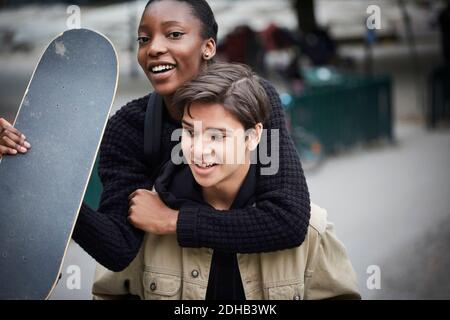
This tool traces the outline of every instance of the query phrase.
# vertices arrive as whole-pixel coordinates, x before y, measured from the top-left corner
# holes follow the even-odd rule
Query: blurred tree
[[[317,25],[315,15],[315,11],[314,0],[292,0],[292,4],[294,9],[296,13],[298,24],[299,31],[304,34],[308,34],[313,32],[317,29]]]
[[[319,27],[316,20],[315,11],[315,0],[291,0],[292,6],[296,13],[298,24],[299,43],[302,53],[309,57],[313,65],[317,66],[331,64],[336,57],[336,44],[326,28]]]
[[[446,64],[450,65],[450,0],[447,0],[447,5],[441,12],[439,16],[439,24],[441,33],[442,53],[443,51],[444,60]]]

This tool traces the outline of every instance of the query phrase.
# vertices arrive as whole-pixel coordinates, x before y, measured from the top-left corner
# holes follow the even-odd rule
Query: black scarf
[[[203,200],[201,188],[196,182],[188,165],[183,164],[179,165],[175,165],[171,161],[167,161],[162,167],[154,186],[160,197],[163,202],[172,209],[179,210],[182,205],[192,203],[211,206]],[[248,205],[252,205],[255,201],[256,175],[257,171],[254,165],[250,165],[250,168],[230,209],[235,209],[244,207]]]

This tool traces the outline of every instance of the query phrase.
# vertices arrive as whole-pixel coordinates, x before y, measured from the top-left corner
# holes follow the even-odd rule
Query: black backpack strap
[[[146,111],[145,119],[144,136],[144,152],[148,166],[149,172],[153,173],[157,166],[159,161],[161,142],[162,119],[163,105],[163,101],[161,96],[155,92],[150,94],[150,95]]]

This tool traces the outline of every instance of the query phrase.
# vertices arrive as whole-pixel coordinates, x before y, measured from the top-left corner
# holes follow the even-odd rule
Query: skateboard
[[[0,164],[0,299],[48,299],[56,284],[88,183],[117,88],[118,76],[118,62],[116,52],[111,42],[101,34],[87,29],[73,29],[65,32],[52,41],[44,52],[33,74],[21,103],[14,126],[26,135],[32,147],[26,154],[13,157],[4,156]]]

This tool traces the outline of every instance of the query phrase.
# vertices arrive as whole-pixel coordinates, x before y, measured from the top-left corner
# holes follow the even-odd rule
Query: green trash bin
[[[98,157],[97,157],[88,185],[84,198],[83,202],[87,204],[88,206],[94,210],[97,210],[99,206],[100,202],[101,193],[103,188],[101,183],[100,178],[98,175],[98,164],[99,160]]]
[[[338,74],[335,70],[323,68],[307,69],[304,73],[306,88],[301,94],[293,96],[290,104],[287,109],[293,127],[299,126],[311,132],[321,140],[325,153],[331,153],[380,138],[387,138],[392,141],[392,117],[391,94],[391,81],[389,76],[382,75],[376,76],[368,76],[348,74]]]

